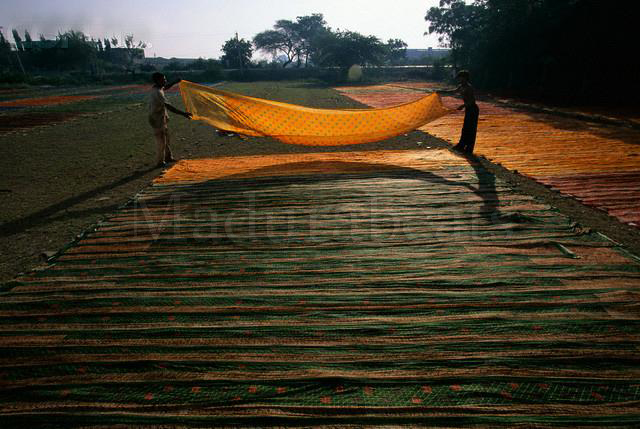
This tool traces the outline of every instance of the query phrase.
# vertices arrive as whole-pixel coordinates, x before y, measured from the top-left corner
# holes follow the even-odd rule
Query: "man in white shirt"
[[[193,116],[191,113],[182,111],[176,108],[167,102],[164,92],[180,81],[180,79],[168,84],[164,74],[157,72],[152,75],[154,84],[150,93],[150,103],[149,122],[154,131],[157,145],[157,166],[162,167],[168,162],[174,161],[169,144],[168,121],[169,119],[167,110],[185,117],[189,119]]]

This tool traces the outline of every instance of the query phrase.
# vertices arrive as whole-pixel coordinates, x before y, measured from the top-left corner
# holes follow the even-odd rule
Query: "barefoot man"
[[[170,88],[181,80],[179,79],[168,84],[164,74],[157,72],[152,75],[154,85],[151,90],[150,97],[150,103],[149,122],[154,131],[157,147],[157,167],[163,167],[166,163],[176,161],[173,157],[169,144],[168,121],[169,120],[167,110],[185,117],[189,119],[193,116],[191,113],[181,111],[167,102],[164,91]]]
[[[470,154],[473,152],[475,144],[479,114],[479,109],[476,103],[474,91],[470,83],[470,75],[468,71],[459,71],[457,77],[459,84],[455,91],[463,97],[464,104],[458,107],[458,110],[465,110],[464,122],[459,143],[453,147],[454,150],[461,151]]]

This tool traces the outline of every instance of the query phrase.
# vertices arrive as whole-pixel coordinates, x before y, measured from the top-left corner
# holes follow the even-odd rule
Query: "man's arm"
[[[191,119],[192,117],[192,113],[182,111],[176,108],[170,104],[165,102],[165,107],[170,111],[173,113],[178,114],[185,117],[186,118]]]
[[[462,90],[462,85],[460,85],[453,89],[445,89],[437,91],[440,94],[451,94],[460,93]],[[463,104],[456,109],[459,110],[463,110],[465,107],[465,105]]]
[[[182,81],[182,79],[177,79],[171,82],[166,84],[163,88],[164,90],[168,90],[173,86],[178,83]]]
[[[437,91],[436,92],[443,94],[451,94],[460,92],[461,88],[461,86],[458,86],[458,87],[451,89],[440,89]]]

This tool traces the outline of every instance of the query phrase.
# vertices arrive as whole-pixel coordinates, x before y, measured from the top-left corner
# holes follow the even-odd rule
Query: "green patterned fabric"
[[[240,425],[408,425],[500,427],[537,427],[640,426],[640,321],[637,304],[640,269],[638,259],[597,233],[585,233],[550,207],[512,189],[475,164],[444,167],[430,174],[408,168],[349,174],[281,176],[151,186],[120,211],[65,250],[48,268],[25,275],[5,287],[0,305],[0,427],[100,427],[119,424],[125,427],[162,427]]]

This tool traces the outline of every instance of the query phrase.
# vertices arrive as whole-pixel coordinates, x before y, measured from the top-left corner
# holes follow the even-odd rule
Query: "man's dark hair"
[[[154,72],[152,75],[152,80],[155,84],[156,83],[163,77],[164,77],[164,74],[159,72]]]
[[[462,70],[458,72],[456,76],[458,78],[465,78],[466,80],[470,80],[470,75],[469,71],[466,70]]]

